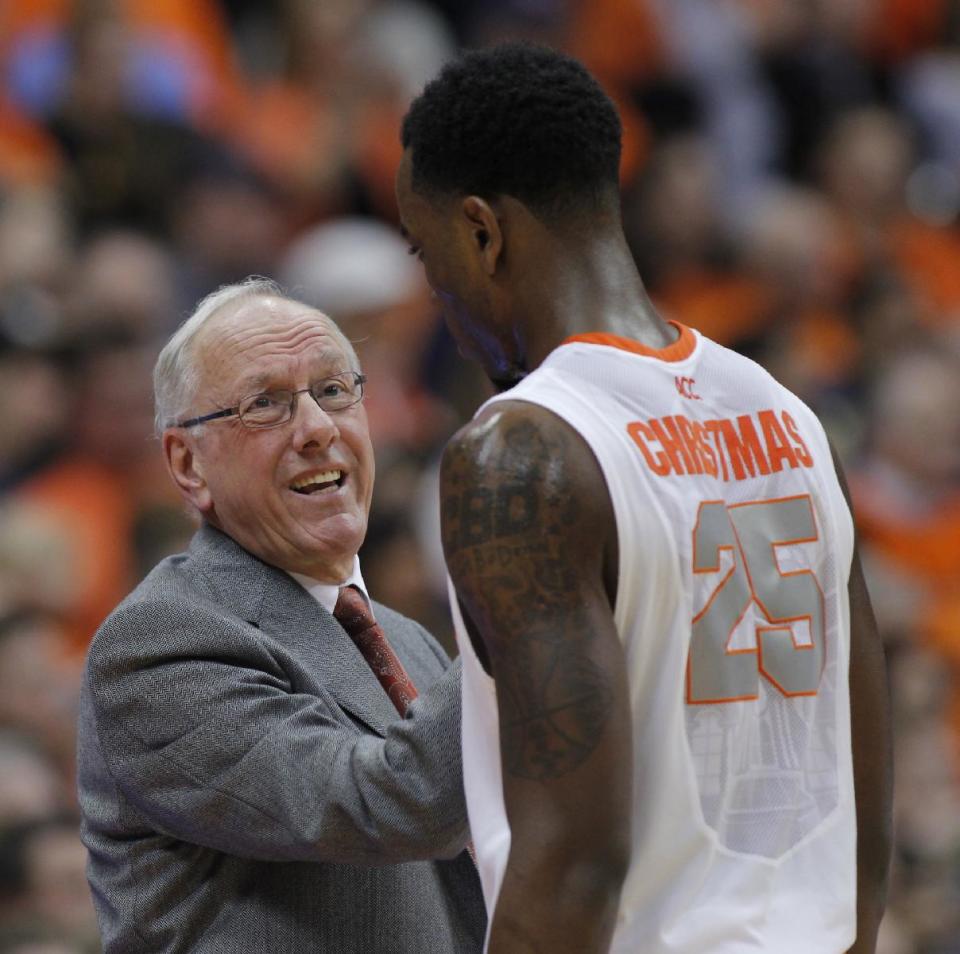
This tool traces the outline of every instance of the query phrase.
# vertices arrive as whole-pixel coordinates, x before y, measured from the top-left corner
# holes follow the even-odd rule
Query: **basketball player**
[[[468,807],[491,922],[488,951],[644,954],[829,954],[873,951],[883,907],[890,843],[890,764],[883,656],[855,551],[852,518],[824,430],[807,407],[754,363],[654,313],[621,231],[618,194],[620,126],[615,108],[580,64],[545,48],[506,45],[469,54],[446,67],[413,104],[403,125],[404,154],[397,185],[401,221],[464,355],[476,359],[504,393],[487,403],[446,448],[441,479],[444,545],[452,581],[452,603],[463,660],[463,741]]]

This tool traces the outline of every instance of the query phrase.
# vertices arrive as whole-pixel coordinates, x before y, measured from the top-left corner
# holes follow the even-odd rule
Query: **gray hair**
[[[211,318],[219,314],[228,306],[258,298],[275,298],[300,304],[312,311],[316,309],[287,295],[279,284],[270,279],[258,276],[251,276],[238,283],[226,285],[209,294],[200,301],[193,312],[177,329],[160,352],[153,372],[155,407],[155,429],[158,436],[186,412],[199,389],[200,375],[196,360],[195,347],[198,334]],[[324,315],[330,322],[332,334],[344,350],[352,370],[360,371],[360,365],[354,347],[333,320]]]

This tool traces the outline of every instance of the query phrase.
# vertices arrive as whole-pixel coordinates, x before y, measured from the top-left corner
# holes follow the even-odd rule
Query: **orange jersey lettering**
[[[813,458],[796,422],[789,413],[765,409],[753,414],[702,421],[692,420],[685,415],[674,415],[629,423],[627,430],[651,471],[660,477],[707,474],[725,481],[745,479],[780,471],[785,468],[813,467]]]

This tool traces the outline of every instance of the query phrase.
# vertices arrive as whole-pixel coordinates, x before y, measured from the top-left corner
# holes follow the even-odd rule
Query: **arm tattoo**
[[[449,567],[471,621],[480,631],[493,663],[500,706],[503,759],[507,771],[516,776],[536,779],[559,778],[574,769],[590,755],[601,737],[613,703],[611,679],[588,653],[593,636],[582,593],[585,557],[600,556],[599,529],[579,504],[564,456],[570,453],[569,439],[523,420],[510,424],[489,444],[469,450],[462,445],[451,446],[444,464],[442,509],[444,545]]]

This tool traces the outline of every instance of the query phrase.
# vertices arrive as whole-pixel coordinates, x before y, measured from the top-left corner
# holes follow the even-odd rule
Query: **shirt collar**
[[[351,574],[340,584],[320,582],[313,578],[299,573],[289,572],[291,576],[322,606],[332,614],[339,596],[340,589],[347,585],[354,585],[360,590],[369,604],[370,600],[360,570],[359,556],[355,556]]]

